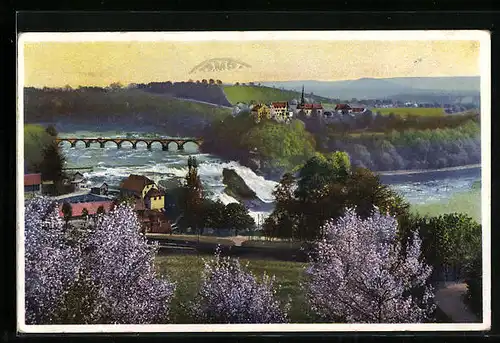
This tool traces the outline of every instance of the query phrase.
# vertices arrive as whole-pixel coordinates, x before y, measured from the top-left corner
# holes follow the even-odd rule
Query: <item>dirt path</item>
[[[465,283],[452,283],[448,282],[442,284],[440,288],[438,288],[435,294],[435,302],[443,312],[451,318],[453,322],[460,323],[468,323],[479,322],[479,319],[467,308],[462,299],[467,290]]]

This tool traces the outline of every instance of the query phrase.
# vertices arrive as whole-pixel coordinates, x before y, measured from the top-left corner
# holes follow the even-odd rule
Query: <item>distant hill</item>
[[[227,99],[221,86],[221,85],[216,84],[189,82],[173,82],[153,82],[146,84],[137,84],[135,88],[155,94],[162,94],[177,98],[193,100],[199,102],[211,103],[215,105],[224,106],[231,106]]]
[[[301,96],[301,92],[286,90],[264,86],[252,85],[227,85],[223,87],[224,91],[227,98],[232,105],[239,103],[237,102],[248,103],[251,101],[266,103],[274,101],[290,101],[294,99],[300,100]],[[305,97],[318,102],[327,103],[331,103],[332,99],[325,97],[314,95],[306,94]]]
[[[313,81],[309,80],[301,81],[261,82],[262,85],[273,86],[290,90],[300,91],[303,85],[307,93],[312,92],[318,95],[335,99],[348,100],[353,98],[360,99],[375,99],[391,98],[403,94],[410,94],[431,95],[435,93],[453,96],[478,96],[480,91],[480,76],[473,76],[471,77],[422,77],[388,78],[384,79],[364,78],[356,80],[336,81]]]
[[[137,89],[126,89],[108,90],[100,88],[95,88],[72,90],[25,88],[24,97],[24,117],[25,123],[57,123],[61,127],[75,125],[86,125],[91,127],[118,126],[122,128],[153,127],[161,130],[167,134],[189,136],[198,135],[211,123],[215,120],[221,120],[231,114],[231,110],[197,102],[175,99],[168,95],[156,94]]]

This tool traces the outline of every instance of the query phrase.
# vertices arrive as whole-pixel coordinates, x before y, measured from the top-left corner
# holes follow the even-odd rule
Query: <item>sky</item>
[[[330,81],[371,78],[447,76],[476,76],[480,74],[479,57],[479,41],[442,40],[438,41],[353,41],[291,41],[276,40],[256,41],[106,41],[86,42],[24,42],[24,86],[47,87],[106,86],[116,81],[122,84],[168,81],[180,81],[208,79],[219,79],[226,83],[259,81],[263,82],[307,80]],[[210,59],[222,61],[232,60],[236,69],[221,71],[191,71],[198,65],[205,66]]]

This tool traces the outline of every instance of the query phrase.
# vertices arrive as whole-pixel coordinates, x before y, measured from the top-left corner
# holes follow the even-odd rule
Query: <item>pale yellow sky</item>
[[[479,76],[479,41],[345,41],[251,41],[233,42],[229,41],[173,42],[122,41],[118,42],[28,42],[24,43],[25,85],[39,87],[60,87],[68,84],[73,87],[84,85],[106,86],[113,82],[119,82],[123,84],[162,81],[181,81],[213,78],[228,82],[307,80],[325,81],[355,79],[367,77],[381,78],[394,77],[457,76]],[[237,70],[188,74],[198,64],[213,58],[230,58],[250,65]]]

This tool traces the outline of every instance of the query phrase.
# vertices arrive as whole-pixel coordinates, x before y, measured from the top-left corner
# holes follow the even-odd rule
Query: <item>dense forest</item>
[[[175,82],[173,83],[169,81],[165,82],[153,82],[146,84],[133,85],[138,89],[157,94],[166,94],[176,98],[189,99],[206,102],[222,106],[232,106],[227,99],[221,86],[221,81],[211,79],[207,81],[204,79],[200,81]]]
[[[429,169],[451,167],[480,163],[481,157],[480,127],[477,122],[470,121],[456,128],[443,128],[420,130],[410,129],[402,131],[393,130],[387,133],[367,133],[356,135],[332,135],[327,138],[326,150],[331,151],[339,150],[348,152],[353,165],[367,168],[378,171],[409,169]]]

